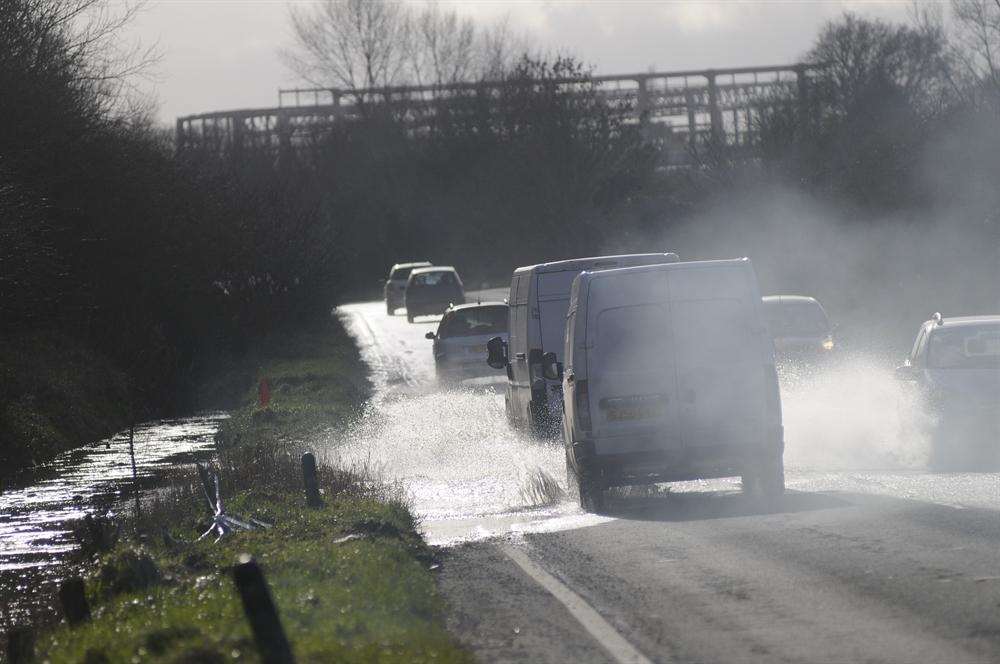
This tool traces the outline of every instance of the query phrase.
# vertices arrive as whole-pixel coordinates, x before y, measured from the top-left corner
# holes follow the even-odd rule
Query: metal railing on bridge
[[[735,150],[753,150],[757,114],[780,99],[804,102],[811,73],[822,65],[800,63],[788,65],[596,76],[585,79],[560,79],[544,83],[571,89],[596,83],[596,92],[620,109],[627,122],[641,123],[648,131],[646,135],[660,143],[667,163],[686,164],[693,149],[709,140]],[[361,119],[374,110],[389,111],[415,129],[431,126],[435,112],[446,106],[453,111],[464,103],[494,99],[508,82],[485,81],[434,86],[399,86],[353,90],[330,88],[280,89],[278,107],[213,112],[181,117],[176,121],[176,145],[179,152],[202,150],[236,157],[248,150],[265,150],[279,154],[308,145],[336,125]]]

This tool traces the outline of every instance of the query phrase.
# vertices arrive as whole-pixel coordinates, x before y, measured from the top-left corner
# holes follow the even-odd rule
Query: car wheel
[[[387,315],[392,316],[395,314],[395,309],[388,301],[386,305]]]
[[[414,323],[414,316],[408,313],[407,316],[407,320],[410,324]]]

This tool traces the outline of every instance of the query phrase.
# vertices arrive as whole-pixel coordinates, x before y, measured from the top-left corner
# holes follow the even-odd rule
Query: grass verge
[[[317,472],[325,506],[314,509],[306,508],[299,459],[305,436],[343,423],[367,395],[367,378],[352,341],[334,320],[326,330],[310,330],[282,340],[271,357],[262,352],[260,369],[269,377],[273,396],[269,410],[256,406],[256,389],[248,390],[242,406],[219,435],[220,451],[214,466],[229,515],[266,522],[272,527],[195,541],[211,522],[197,473],[192,469],[175,470],[163,487],[144,502],[140,519],[121,528],[129,536],[106,536],[110,526],[101,527],[102,536],[85,538],[88,559],[86,581],[93,618],[75,627],[63,624],[42,635],[37,643],[41,659],[53,662],[187,662],[260,661],[232,581],[232,566],[244,552],[257,559],[266,577],[298,662],[465,662],[471,657],[455,645],[444,628],[444,604],[436,589],[434,553],[418,535],[414,517],[397,491],[357,471],[320,466]]]

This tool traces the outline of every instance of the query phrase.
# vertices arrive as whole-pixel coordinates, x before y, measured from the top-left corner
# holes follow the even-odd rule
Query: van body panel
[[[756,276],[748,259],[727,261],[689,262],[581,273],[572,287],[565,341],[564,399],[566,414],[563,429],[568,458],[574,466],[583,461],[601,467],[607,485],[738,475],[758,455],[781,448],[780,398],[774,370],[774,348],[763,322]],[[586,419],[578,410],[588,407]]]
[[[509,347],[510,374],[506,396],[508,411],[513,425],[523,428],[547,428],[557,426],[562,414],[562,385],[560,380],[544,378],[537,363],[546,352],[556,353],[557,362],[564,363],[563,350],[566,331],[566,318],[573,281],[580,272],[673,262],[679,259],[672,253],[592,257],[553,262],[517,268],[513,274],[508,300],[510,304]]]

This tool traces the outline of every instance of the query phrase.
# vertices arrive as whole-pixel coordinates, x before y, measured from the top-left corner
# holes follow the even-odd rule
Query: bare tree
[[[325,0],[307,8],[291,7],[290,14],[294,43],[292,48],[281,52],[285,62],[295,73],[311,83],[320,86],[335,85],[354,91],[365,88],[383,87],[399,83],[405,75],[410,58],[411,24],[410,14],[404,4],[377,0]]]
[[[960,46],[957,51],[958,59],[964,66],[966,75],[970,77],[996,99],[1000,94],[1000,0],[952,0],[951,6],[956,28],[956,33]]]
[[[437,3],[432,3],[413,18],[412,68],[415,83],[441,85],[468,80],[476,74],[477,29],[471,18],[460,18],[455,10],[443,12]]]
[[[538,57],[538,53],[532,53],[530,41],[526,35],[515,33],[510,24],[509,16],[504,16],[491,25],[481,29],[478,36],[477,53],[477,73],[480,78],[486,79],[499,80],[514,69],[517,63],[523,57]]]

